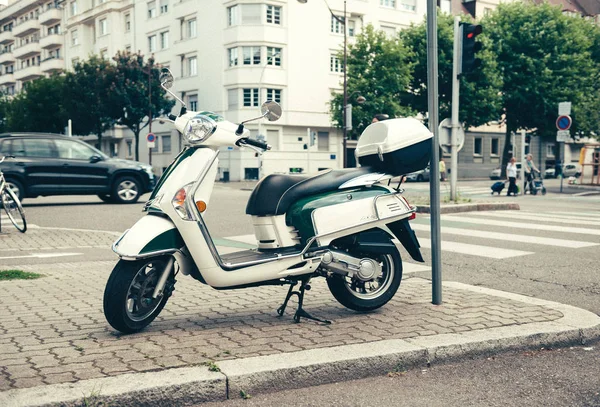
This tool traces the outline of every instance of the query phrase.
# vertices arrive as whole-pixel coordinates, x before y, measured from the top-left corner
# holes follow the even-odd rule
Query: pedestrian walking
[[[439,162],[439,170],[441,182],[446,180],[446,167],[445,162],[443,158],[441,158]]]
[[[516,182],[517,173],[516,160],[513,156],[507,165],[506,170],[507,178],[509,182],[509,186],[507,192],[507,196],[511,195],[516,196],[518,192]]]
[[[526,158],[526,164],[524,170],[524,182],[523,195],[527,192],[527,187],[529,184],[529,190],[530,194],[533,187],[533,171],[540,173],[540,170],[535,166],[533,162],[533,158],[532,154],[528,154]]]

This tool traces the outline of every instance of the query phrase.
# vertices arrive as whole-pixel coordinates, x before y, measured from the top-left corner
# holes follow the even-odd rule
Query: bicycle
[[[27,229],[27,225],[23,209],[20,201],[16,194],[11,190],[7,184],[2,171],[0,167],[0,201],[2,206],[13,224],[20,232],[24,233]],[[0,164],[7,158],[14,158],[14,156],[5,156],[0,159]]]

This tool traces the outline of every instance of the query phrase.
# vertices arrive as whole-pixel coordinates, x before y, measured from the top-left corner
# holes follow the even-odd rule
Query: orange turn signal
[[[203,213],[207,208],[207,204],[203,201],[197,201],[196,204],[196,206],[200,213]]]

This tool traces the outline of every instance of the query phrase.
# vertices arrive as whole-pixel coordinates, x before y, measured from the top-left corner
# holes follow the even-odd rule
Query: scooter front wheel
[[[370,254],[366,256],[351,254],[357,257],[368,257],[378,262],[382,266],[382,271],[381,275],[371,281],[362,281],[356,278],[352,278],[345,276],[335,275],[327,279],[328,286],[330,291],[337,301],[346,307],[353,310],[362,312],[369,311],[379,308],[391,300],[397,291],[400,285],[402,277],[402,264],[400,255],[396,249],[391,254]]]
[[[120,260],[113,270],[106,285],[103,304],[105,317],[111,326],[120,332],[128,334],[140,331],[151,323],[163,309],[174,288],[175,281],[173,271],[168,278],[162,295],[156,298],[152,298],[156,286],[169,260],[168,255],[154,258],[132,261]]]

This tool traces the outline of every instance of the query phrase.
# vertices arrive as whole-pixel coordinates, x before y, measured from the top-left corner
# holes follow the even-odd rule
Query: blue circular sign
[[[561,115],[563,116],[559,116],[556,122],[557,129],[562,130],[567,130],[571,127],[572,123],[572,120],[570,116],[566,115]]]
[[[154,142],[156,139],[156,137],[153,133],[149,133],[147,136],[147,141],[150,142]]]

